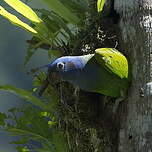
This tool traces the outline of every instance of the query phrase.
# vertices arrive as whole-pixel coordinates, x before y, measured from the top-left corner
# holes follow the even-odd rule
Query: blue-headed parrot
[[[94,54],[91,54],[79,56],[66,56],[58,58],[53,61],[47,65],[48,70],[47,79],[45,83],[41,89],[40,88],[40,93],[41,95],[50,81],[51,84],[52,77],[56,77],[80,87],[81,89],[89,92],[93,92],[102,94],[108,96],[115,97],[119,97],[126,96],[128,85],[128,63],[126,57],[121,53],[115,49],[113,48],[98,48],[100,49],[96,49]]]

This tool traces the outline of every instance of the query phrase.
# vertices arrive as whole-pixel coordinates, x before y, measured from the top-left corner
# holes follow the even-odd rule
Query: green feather
[[[95,50],[95,57],[97,62],[101,65],[107,70],[111,73],[115,74],[116,75],[122,79],[123,78],[128,78],[128,64],[127,60],[124,55],[120,53],[120,52],[113,48],[100,48]]]

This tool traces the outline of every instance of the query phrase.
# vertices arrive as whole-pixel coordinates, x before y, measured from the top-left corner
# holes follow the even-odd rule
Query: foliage
[[[9,21],[16,25],[21,27],[34,34],[37,34],[37,31],[36,31],[28,25],[23,22],[20,20],[15,16],[8,12],[2,7],[0,5],[0,13],[1,15],[9,20],[11,20]]]
[[[53,152],[68,151],[66,145],[64,141],[64,134],[60,131],[56,129],[55,124],[56,123],[54,119],[50,114],[49,112],[45,112],[37,108],[33,107],[29,105],[27,105],[21,108],[14,108],[10,109],[8,114],[0,113],[1,123],[1,129],[4,129],[9,132],[14,136],[15,136],[19,137],[14,141],[10,143],[15,144],[17,145],[17,149],[19,152],[30,151],[42,152],[47,152],[51,151]]]
[[[43,0],[43,2],[47,4],[47,5],[51,10],[55,12],[60,16],[70,23],[74,24],[78,24],[80,22],[78,17],[77,16],[72,13],[74,12],[72,12],[66,7],[62,4],[63,3],[59,1],[61,0],[53,0],[51,1],[47,0]]]
[[[9,85],[4,85],[6,86],[0,86],[0,90],[7,91],[15,94],[18,95],[24,99],[29,101],[34,105],[38,106],[44,109],[47,109],[47,106],[39,99],[32,95],[32,93],[23,89],[17,88],[13,86]]]
[[[0,86],[0,90],[2,90],[10,92],[18,95],[32,104],[24,104],[24,106],[10,109],[8,114],[2,113],[0,113],[0,125],[3,130],[10,132],[13,136],[17,136],[19,138],[15,141],[10,142],[17,145],[16,149],[20,152],[29,151],[43,152],[47,152],[51,151],[53,152],[68,151],[63,132],[58,126],[58,119],[57,107],[58,101],[59,101],[57,92],[50,86],[48,87],[43,99],[40,99],[33,95],[36,90],[41,84],[45,77],[45,73],[40,73],[39,76],[35,77],[33,84],[36,87],[31,91],[25,91],[27,90],[17,88],[9,85],[5,86]]]
[[[85,23],[86,11],[88,9],[88,5],[87,1],[81,2],[82,1],[71,0],[71,2],[65,0],[64,3],[62,1],[58,0],[49,1],[47,0],[41,0],[42,3],[46,4],[49,9],[48,10],[42,9],[35,9],[34,8],[35,12],[29,7],[19,0],[14,0],[12,3],[12,0],[4,0],[4,1],[23,16],[25,17],[29,20],[30,24],[28,24],[20,20],[19,18],[5,10],[1,5],[0,8],[0,15],[1,15],[6,18],[12,23],[30,32],[33,36],[33,38],[29,41],[29,48],[27,52],[27,56],[24,63],[27,64],[31,56],[36,52],[37,48],[41,48],[41,47],[46,49],[46,45],[47,46],[47,50],[59,50],[63,52],[61,53],[65,53],[63,49],[65,44],[74,39],[79,30],[85,27]],[[74,40],[71,45],[75,45]],[[37,16],[39,15],[40,17]]]
[[[97,11],[100,12],[102,11],[106,0],[97,0]]]
[[[84,108],[84,103],[79,106],[74,104],[70,107],[67,102],[68,101],[72,102],[78,99],[74,96],[72,92],[66,92],[67,90],[75,91],[68,88],[66,83],[63,91],[60,85],[64,86],[64,84],[58,83],[54,85],[49,85],[42,98],[38,98],[36,92],[43,82],[46,76],[46,74],[42,72],[35,76],[34,75],[33,85],[35,88],[29,91],[11,86],[10,85],[0,86],[0,90],[7,91],[18,95],[26,101],[30,103],[23,106],[24,107],[10,109],[8,114],[0,113],[0,123],[1,129],[5,130],[18,137],[19,138],[11,143],[17,145],[16,149],[20,152],[27,152],[31,151],[42,152],[65,152],[73,149],[73,151],[101,151],[103,143],[99,138],[99,135],[105,134],[102,132],[98,133],[96,127],[92,127],[92,123],[88,124],[89,119],[87,111],[88,106]],[[29,32],[32,36],[31,40],[26,40],[29,45],[24,63],[26,65],[38,48],[40,48],[47,51],[50,59],[65,55],[84,53],[89,53],[92,49],[89,44],[94,43],[94,38],[97,38],[98,28],[95,23],[99,15],[91,17],[94,10],[95,6],[89,7],[94,4],[88,0],[80,1],[82,0],[41,0],[49,9],[32,9],[19,0],[4,0],[8,5],[14,9],[28,20],[27,24],[16,16],[9,12],[0,5],[0,14],[14,24]],[[102,11],[105,1],[98,0],[97,3],[98,12]],[[63,95],[71,96],[67,99],[63,99]],[[84,112],[76,110],[78,108],[87,110]],[[83,116],[85,112],[85,119]]]

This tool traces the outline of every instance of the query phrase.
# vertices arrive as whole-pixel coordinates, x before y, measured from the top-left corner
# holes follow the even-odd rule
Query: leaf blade
[[[97,3],[97,11],[100,12],[102,11],[106,0],[98,0]]]
[[[128,77],[128,62],[125,56],[117,50],[114,48],[99,48],[95,50],[95,57],[98,63],[101,65],[111,73],[115,74],[116,75],[122,79],[125,78],[127,79]]]
[[[31,102],[32,104],[37,106],[46,110],[47,108],[47,107],[41,100],[34,96],[32,94],[30,91],[27,91],[23,89],[17,88],[13,86],[9,85],[4,85],[2,86],[1,84],[0,89],[0,90],[9,92],[15,94],[19,96],[27,101]]]
[[[37,34],[37,31],[35,30],[27,24],[23,22],[18,18],[14,15],[5,10],[1,5],[0,7],[0,15],[7,19],[13,24],[18,26],[24,29],[24,30],[28,30],[27,31],[32,33],[33,34]]]
[[[44,136],[38,134],[24,129],[16,128],[10,128],[6,129],[6,131],[10,132],[16,136],[17,135],[26,136],[30,135],[28,136],[31,136],[31,139],[33,137],[35,139],[43,140],[49,143],[49,141],[46,137],[42,137]]]
[[[73,24],[78,24],[80,22],[79,18],[75,15],[67,8],[58,0],[51,0],[51,3],[50,0],[42,0],[43,2],[47,4],[48,7],[56,13],[67,21]]]
[[[38,23],[42,22],[42,21],[36,14],[32,9],[25,4],[19,0],[4,0],[4,1],[18,12],[28,19],[33,22]]]

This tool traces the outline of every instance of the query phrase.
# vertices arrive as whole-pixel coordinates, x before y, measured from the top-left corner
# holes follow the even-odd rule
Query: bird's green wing
[[[118,51],[116,49],[112,48],[100,48],[95,50],[95,58],[100,65],[101,65],[107,70],[111,73],[112,73],[120,77],[121,78],[128,78],[128,63],[126,57]]]

